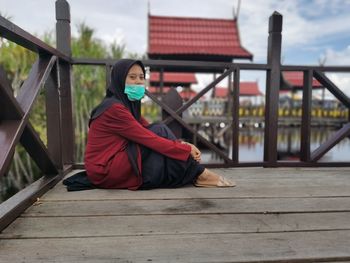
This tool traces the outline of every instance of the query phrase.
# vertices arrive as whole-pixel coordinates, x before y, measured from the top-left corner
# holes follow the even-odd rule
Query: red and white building
[[[179,60],[210,61],[231,62],[235,59],[245,59],[252,60],[253,55],[241,45],[238,27],[236,19],[214,19],[202,18],[174,17],[156,16],[148,14],[148,49],[147,54],[150,59]],[[151,72],[149,91],[156,94],[165,93],[171,88],[180,86],[184,89],[179,94],[185,101],[195,96],[197,92],[191,88],[191,84],[197,84],[197,80],[194,72],[179,73],[166,72],[162,73],[156,72]]]

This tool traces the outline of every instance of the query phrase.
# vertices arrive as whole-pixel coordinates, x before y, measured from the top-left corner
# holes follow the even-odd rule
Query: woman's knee
[[[147,128],[156,134],[162,137],[175,140],[176,138],[176,137],[173,133],[169,128],[168,126],[162,123],[156,123],[158,124],[153,124],[149,127]]]

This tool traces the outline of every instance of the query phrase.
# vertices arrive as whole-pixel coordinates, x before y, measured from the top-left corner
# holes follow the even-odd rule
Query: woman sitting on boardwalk
[[[85,158],[85,166],[88,177],[97,187],[104,188],[144,189],[180,187],[192,183],[197,186],[210,187],[223,187],[234,186],[234,183],[210,171],[199,164],[201,153],[194,145],[177,140],[169,128],[163,124],[150,125],[140,114],[141,99],[144,95],[145,89],[145,70],[141,61],[122,59],[114,65],[111,76],[111,84],[108,86],[104,100],[92,111],[89,123],[89,130]]]

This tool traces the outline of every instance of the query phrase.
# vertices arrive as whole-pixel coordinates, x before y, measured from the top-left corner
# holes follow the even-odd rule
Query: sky
[[[275,11],[283,15],[282,48],[282,64],[318,65],[322,62],[326,65],[350,65],[350,0],[242,0],[239,8],[238,19],[240,36],[242,45],[253,54],[255,63],[266,63],[267,49],[268,25],[269,16]],[[237,10],[239,0],[178,0],[174,1],[152,0],[70,0],[72,32],[73,36],[77,34],[76,25],[82,22],[95,29],[95,36],[107,43],[115,41],[126,46],[127,51],[143,54],[147,52],[147,18],[148,8],[152,15],[189,17],[218,18],[230,19]],[[45,32],[55,30],[55,0],[0,0],[0,14],[11,17],[11,21],[32,34],[41,35]],[[350,74],[335,74],[331,73],[327,75],[347,94],[350,95]],[[257,80],[264,86],[262,74],[256,75],[242,74],[242,78]]]

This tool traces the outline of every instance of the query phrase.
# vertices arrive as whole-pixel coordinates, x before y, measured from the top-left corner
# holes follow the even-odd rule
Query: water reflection
[[[264,133],[264,129],[248,128],[241,128],[239,135],[239,162],[259,162],[263,161]],[[291,160],[300,161],[300,128],[292,127],[280,127],[278,131],[278,141],[277,145],[278,155],[278,160]],[[350,161],[350,140],[347,137],[335,146],[324,156],[318,162],[326,161],[329,162],[346,161],[344,162]],[[323,143],[329,139],[337,130],[329,127],[313,127],[311,130],[311,145],[310,147],[312,152]],[[223,163],[223,161],[215,154],[207,150],[202,150],[203,154],[203,162],[210,163]],[[224,151],[230,151],[230,158],[232,155],[231,139],[225,138],[227,139],[221,138],[219,145],[226,149]]]

